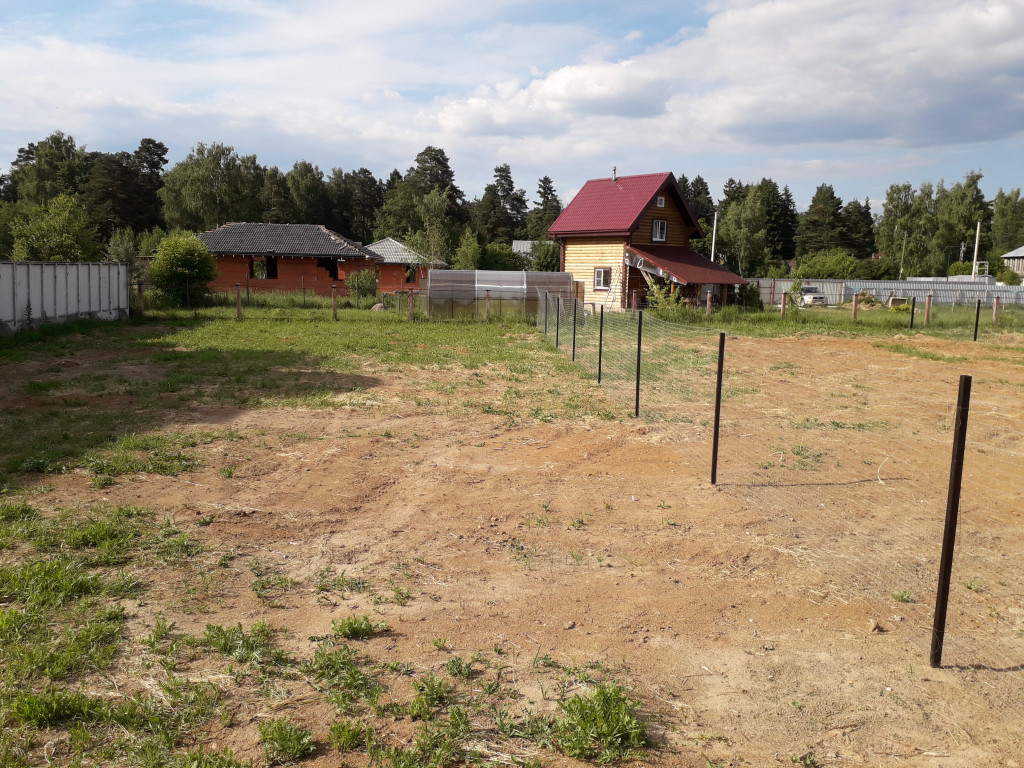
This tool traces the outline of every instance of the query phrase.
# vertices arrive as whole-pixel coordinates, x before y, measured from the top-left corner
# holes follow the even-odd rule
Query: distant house
[[[1002,259],[1006,267],[1024,278],[1024,246],[1023,246],[1002,255]]]
[[[532,257],[533,249],[534,246],[537,241],[527,240],[513,240],[511,246],[514,254],[524,257],[528,260]]]
[[[690,249],[690,237],[702,237],[703,233],[673,174],[668,172],[589,180],[548,230],[548,235],[560,245],[560,270],[573,273],[575,281],[583,282],[585,301],[601,303],[610,309],[620,309],[643,304],[649,287],[653,285],[667,286],[672,293],[681,292],[683,299],[695,302],[703,300],[709,291],[725,299],[728,287],[746,284],[746,280]]]
[[[429,269],[448,269],[448,264],[438,261],[433,261],[409,248],[397,240],[389,237],[370,244],[365,248],[378,256],[379,272],[378,287],[379,293],[387,293],[420,289],[422,281],[426,281]]]
[[[271,290],[294,291],[304,289],[322,295],[331,295],[331,285],[337,285],[338,295],[348,295],[344,280],[353,272],[376,268],[379,259],[375,253],[321,225],[301,224],[229,223],[198,235],[216,257],[219,274],[210,287],[230,292],[238,282],[252,290]]]

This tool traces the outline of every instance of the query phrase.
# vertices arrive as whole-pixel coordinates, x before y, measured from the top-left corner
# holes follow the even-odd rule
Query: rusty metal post
[[[710,318],[712,311],[712,293],[709,288],[706,297],[706,316]]]
[[[238,282],[236,282],[236,319],[241,322],[242,318],[242,314],[241,293],[240,289],[242,285]]]
[[[411,288],[408,293],[409,306],[408,309],[408,317],[409,321],[414,321],[414,292]]]
[[[787,310],[788,300],[789,300],[788,293],[783,293],[782,297],[781,310],[781,318],[785,320]]]
[[[946,515],[940,559],[940,568],[930,654],[930,663],[933,668],[941,666],[950,583],[962,484],[962,478],[972,380],[971,375],[961,375],[956,409],[953,446],[947,501]]]
[[[489,321],[490,315],[490,290],[486,288],[485,293],[485,319]]]
[[[857,318],[858,309],[859,301],[859,293],[855,293],[853,297],[852,304],[852,319],[855,321]]]
[[[993,297],[993,325],[998,323],[1000,301],[998,296]]]
[[[336,322],[337,318],[337,285],[332,283],[332,310],[333,318]]]
[[[925,314],[925,324],[926,326],[930,324],[930,318],[931,310],[933,299],[933,294],[929,293],[926,297]]]

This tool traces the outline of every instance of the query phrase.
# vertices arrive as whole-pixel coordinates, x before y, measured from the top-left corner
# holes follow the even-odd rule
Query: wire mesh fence
[[[923,666],[928,660],[947,495],[958,380],[969,358],[925,352],[918,357],[898,354],[899,346],[878,342],[870,354],[841,340],[793,338],[771,340],[730,336],[725,344],[717,486],[739,506],[756,511],[764,526],[750,533],[752,545],[770,548],[801,573],[810,600],[866,603],[879,632],[898,628],[914,641]],[[970,411],[960,514],[942,665],[972,680],[995,708],[1024,711],[1024,583],[1019,560],[1024,547],[1020,469],[1022,439],[1020,395],[1024,373],[1012,360],[985,353],[1000,372],[994,376],[989,362],[976,381]],[[538,327],[617,401],[630,404],[641,419],[667,426],[682,463],[711,478],[719,334],[634,313],[593,311],[582,303],[552,297],[537,316]]]

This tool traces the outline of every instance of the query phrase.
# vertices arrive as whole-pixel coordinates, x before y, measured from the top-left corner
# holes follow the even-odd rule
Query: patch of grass
[[[984,587],[982,582],[978,577],[973,577],[966,582],[965,581],[965,586],[970,590],[976,592],[980,592],[984,591]]]
[[[370,588],[370,580],[360,577],[348,577],[344,571],[339,574],[332,568],[324,568],[315,575],[314,586],[317,592],[337,591],[343,594],[349,591],[359,593],[367,592]]]
[[[568,756],[583,760],[590,760],[604,764],[630,759],[642,759],[649,744],[646,727],[636,716],[641,703],[627,694],[623,687],[610,683],[603,683],[596,686],[590,695],[577,695],[566,701],[559,702],[560,717],[555,722],[558,749]]]
[[[274,638],[274,631],[267,622],[261,620],[254,623],[247,634],[240,623],[232,627],[225,627],[211,624],[207,625],[205,634],[201,641],[206,646],[234,660],[258,666],[271,666],[282,667],[291,663],[290,656],[283,650],[275,647]]]
[[[358,617],[354,615],[343,619],[336,619],[331,623],[334,636],[349,639],[365,639],[379,633],[387,631],[388,627],[385,621],[374,623],[365,615]]]
[[[293,724],[286,716],[259,723],[258,728],[260,742],[264,748],[264,754],[268,765],[285,765],[309,756],[315,752],[315,746],[311,730]]]
[[[329,728],[329,742],[334,749],[343,752],[351,751],[361,746],[365,746],[368,737],[373,736],[361,721],[353,720],[341,720],[333,722]]]
[[[966,356],[954,355],[947,355],[917,348],[906,344],[892,343],[874,342],[871,347],[882,349],[902,355],[928,360],[949,363],[960,363],[968,361],[970,358]]]
[[[333,647],[328,643],[320,643],[312,659],[301,666],[301,671],[312,678],[319,689],[323,691],[334,706],[342,713],[351,712],[358,700],[371,707],[377,707],[383,688],[372,676],[367,673],[360,662],[360,655],[351,648],[344,645]]]
[[[911,592],[907,590],[896,591],[892,596],[896,602],[905,603],[912,603],[913,601]]]

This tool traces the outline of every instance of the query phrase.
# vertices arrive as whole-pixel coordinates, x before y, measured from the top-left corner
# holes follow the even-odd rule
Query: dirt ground
[[[537,708],[555,708],[537,661],[548,657],[562,664],[603,662],[641,698],[656,743],[652,766],[825,765],[1017,766],[1024,763],[1019,698],[1006,703],[965,667],[929,668],[926,630],[886,594],[890,579],[872,580],[871,547],[894,522],[887,508],[857,486],[847,502],[831,493],[827,517],[816,517],[813,543],[794,542],[802,493],[772,476],[758,482],[758,464],[789,437],[753,436],[749,456],[723,443],[723,482],[712,488],[701,456],[709,449],[707,425],[587,418],[520,421],[445,406],[461,399],[457,386],[470,372],[374,371],[382,383],[359,404],[316,410],[198,408],[173,416],[166,430],[234,429],[244,438],[196,447],[202,466],[179,476],[136,475],[97,491],[84,472],[46,478],[57,486],[44,500],[52,508],[107,502],[148,506],[206,541],[204,572],[180,583],[162,583],[131,609],[133,634],[144,636],[159,611],[183,630],[201,633],[207,623],[249,625],[261,617],[290,632],[281,642],[306,657],[335,620],[357,613],[385,620],[392,629],[366,646],[376,660],[410,662],[417,670],[440,669],[452,655],[500,648],[516,689]],[[874,393],[898,402],[908,381],[956,379],[957,366],[872,348],[870,339],[736,340],[734,361],[758,379],[751,409],[790,408],[801,378],[768,362],[843,359],[866,370],[885,358],[909,373],[874,383]],[[914,494],[943,508],[949,429],[941,428],[934,447],[911,440],[900,429],[820,433],[845,467],[792,476],[809,486],[877,478],[878,494],[897,485],[870,448],[890,439],[912,459],[934,463]],[[231,726],[211,725],[205,747],[232,747],[240,758],[258,758],[255,722],[284,711],[322,737],[334,713],[324,702],[288,692],[259,702],[239,701]],[[409,590],[404,606],[354,592],[326,601],[312,586],[325,567],[368,578],[381,590]],[[867,534],[832,543],[845,556],[845,570],[811,556],[815,541],[827,541],[826,518]],[[263,602],[251,590],[253,557],[297,585]],[[1022,379],[1015,361],[973,359],[992,378]],[[455,384],[452,394],[432,390],[433,409],[416,405],[427,380]],[[962,355],[961,344],[931,339],[918,344],[940,355]],[[1024,682],[1019,666],[997,677],[1001,693]],[[735,410],[724,415],[735,436],[744,422]],[[1009,538],[1003,548],[1019,562],[1020,538]],[[927,579],[935,577],[929,552],[922,555]],[[338,765],[337,752],[308,764]],[[1013,584],[1012,603],[1019,617],[1021,588]],[[547,765],[576,763],[544,752]],[[934,417],[949,417],[945,393]],[[223,552],[233,556],[228,568],[215,566]],[[907,412],[931,408],[924,397]],[[842,579],[852,571],[865,583]],[[910,514],[899,525],[918,525]]]

